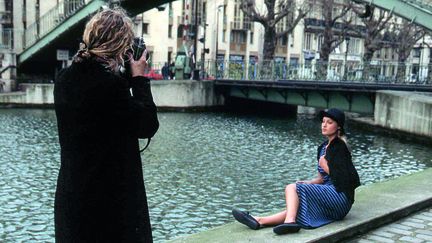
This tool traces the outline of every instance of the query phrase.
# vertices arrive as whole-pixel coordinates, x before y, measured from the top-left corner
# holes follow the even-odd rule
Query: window
[[[172,51],[168,51],[168,64],[172,63],[171,62],[172,56]]]
[[[250,32],[250,44],[253,44],[254,40],[253,41],[254,36],[254,32]]]
[[[361,39],[357,38],[351,38],[349,42],[348,53],[353,54],[359,54],[360,52]]]
[[[421,53],[421,49],[419,48],[414,48],[412,52],[413,53],[413,57],[415,58],[419,58]]]
[[[144,35],[145,34],[149,34],[148,31],[149,31],[148,27],[149,29],[149,23],[143,23],[142,26],[142,34]]]
[[[203,2],[202,5],[202,23],[200,24],[204,24],[203,25],[207,23],[206,18],[206,14],[207,8],[206,10],[207,6],[206,8],[206,2]]]
[[[184,29],[184,25],[182,25],[180,24],[177,29],[177,38],[182,38],[183,36]]]
[[[225,20],[227,17],[227,5],[224,5],[223,10],[223,16]]]
[[[305,40],[305,48],[306,50],[310,50],[311,48],[311,33],[306,33]]]
[[[27,7],[26,0],[23,0],[22,11],[22,16],[23,26],[25,30],[27,27],[27,15],[26,17],[27,11]],[[5,10],[8,11],[8,2],[4,3],[6,4]]]
[[[246,32],[244,31],[238,31],[232,30],[231,35],[231,37],[230,42],[233,43],[245,43],[246,41]]]
[[[318,51],[320,51],[321,50],[324,39],[323,35],[318,35],[317,52]]]
[[[296,67],[297,66],[299,62],[299,58],[297,58],[291,57],[289,61],[289,65],[292,66]]]
[[[168,37],[171,38],[172,38],[172,33],[173,25],[170,24],[168,27]]]
[[[287,39],[289,40],[287,41],[291,40],[291,42],[290,47],[294,47],[294,35],[291,33],[289,37],[292,37]]]

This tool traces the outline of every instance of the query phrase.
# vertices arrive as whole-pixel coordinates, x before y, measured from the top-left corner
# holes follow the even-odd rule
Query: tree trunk
[[[406,81],[406,67],[405,62],[399,62],[398,67],[397,65],[397,69],[396,82],[398,83],[402,83]]]
[[[408,57],[410,53],[411,52],[405,51],[399,53],[398,64],[397,69],[396,82],[401,83],[403,83],[407,81],[406,78],[406,60]]]
[[[317,71],[318,69],[317,75],[317,79],[320,80],[326,80],[327,78],[327,74],[329,62],[329,57],[332,51],[332,45],[334,36],[333,35],[332,27],[330,22],[332,18],[327,18],[323,35],[323,41],[322,46],[320,52],[320,62],[319,60]]]
[[[260,73],[261,79],[268,80],[272,80],[275,78],[272,72],[272,67],[276,45],[277,40],[276,37],[276,29],[273,27],[266,27],[265,29],[264,38],[263,59],[261,64],[261,68]]]
[[[273,27],[266,27],[265,29],[264,40],[263,59],[265,61],[271,61],[273,60],[276,47],[277,40],[276,37],[276,29]]]
[[[427,84],[432,84],[432,64],[429,64],[428,66],[428,70],[427,81],[426,79]]]
[[[365,46],[365,52],[363,56],[363,65],[362,80],[363,82],[367,82],[370,80],[371,74],[370,76],[371,68],[371,61],[373,57],[374,51],[370,49]]]

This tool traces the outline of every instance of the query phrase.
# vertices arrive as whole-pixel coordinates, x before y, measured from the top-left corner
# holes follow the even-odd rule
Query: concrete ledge
[[[208,110],[219,106],[223,104],[223,99],[215,94],[213,81],[178,80],[159,80],[150,82],[154,100],[159,110],[165,111],[193,111]],[[54,101],[53,93],[54,89],[54,83],[47,84],[32,83],[28,84],[20,84],[22,92],[13,92],[0,94],[0,107],[13,107],[20,108],[24,107],[31,108],[52,108]]]
[[[154,101],[159,108],[164,108],[171,109],[176,108],[180,109],[185,108],[195,108],[200,109],[204,107],[211,107],[222,103],[218,100],[215,94],[213,81],[178,80],[156,80],[151,82],[151,87],[153,95]]]
[[[432,140],[430,136],[414,134],[409,132],[395,129],[390,129],[392,128],[382,126],[376,123],[373,117],[353,117],[349,118],[350,122],[350,126],[356,127],[360,129],[365,129],[369,131],[372,131],[377,134],[382,134],[386,136],[393,137],[401,140],[402,141],[409,141],[422,144],[432,145]]]
[[[377,125],[424,136],[432,137],[432,93],[416,92],[388,91],[377,91],[376,96],[374,116],[374,120]]]
[[[255,231],[249,229],[245,226],[238,223],[231,223],[206,231],[188,236],[175,239],[169,242],[261,242],[314,242],[318,241],[333,242],[365,232],[377,227],[397,220],[407,215],[427,207],[432,206],[432,190],[430,189],[432,173],[432,168],[427,170],[410,175],[400,177],[395,179],[358,188],[356,192],[356,200],[352,209],[345,219],[316,229],[310,230],[302,229],[299,233],[295,234],[279,236],[274,234],[271,227]]]

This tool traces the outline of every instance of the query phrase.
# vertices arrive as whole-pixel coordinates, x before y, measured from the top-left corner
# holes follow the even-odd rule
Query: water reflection
[[[299,180],[316,176],[315,166],[316,146],[323,140],[319,132],[319,122],[310,117],[300,116],[295,119],[263,118],[216,113],[191,114],[185,113],[160,113],[160,130],[143,156],[145,163],[144,170],[155,240],[161,241],[200,231],[232,221],[230,211],[233,206],[250,209],[255,213],[265,213],[284,207],[283,189],[286,184]],[[33,241],[53,242],[54,227],[53,222],[53,210],[55,185],[59,164],[59,152],[54,111],[36,110],[0,110],[0,216],[0,242]],[[370,183],[418,171],[432,166],[427,146],[405,142],[348,127],[349,139],[353,149],[354,161],[359,171],[363,184]]]

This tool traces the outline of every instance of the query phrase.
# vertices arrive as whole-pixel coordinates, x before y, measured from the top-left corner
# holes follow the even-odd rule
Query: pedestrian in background
[[[164,80],[168,80],[169,78],[169,74],[170,76],[169,71],[170,73],[169,67],[167,62],[165,62],[163,67],[162,68],[162,75]]]
[[[54,95],[61,155],[61,162],[55,197],[55,237],[57,242],[152,242],[152,235],[141,162],[138,138],[151,138],[156,132],[159,125],[155,106],[150,89],[150,82],[144,75],[144,71],[147,66],[146,50],[139,60],[133,60],[130,51],[134,36],[132,22],[121,9],[112,10],[108,9],[100,12],[93,16],[86,25],[83,36],[83,42],[71,66],[61,71],[55,81]],[[124,78],[118,74],[126,60],[130,60],[130,78]]]
[[[175,76],[175,64],[173,61],[170,65],[170,71],[169,69],[170,73],[170,79],[173,80]]]

